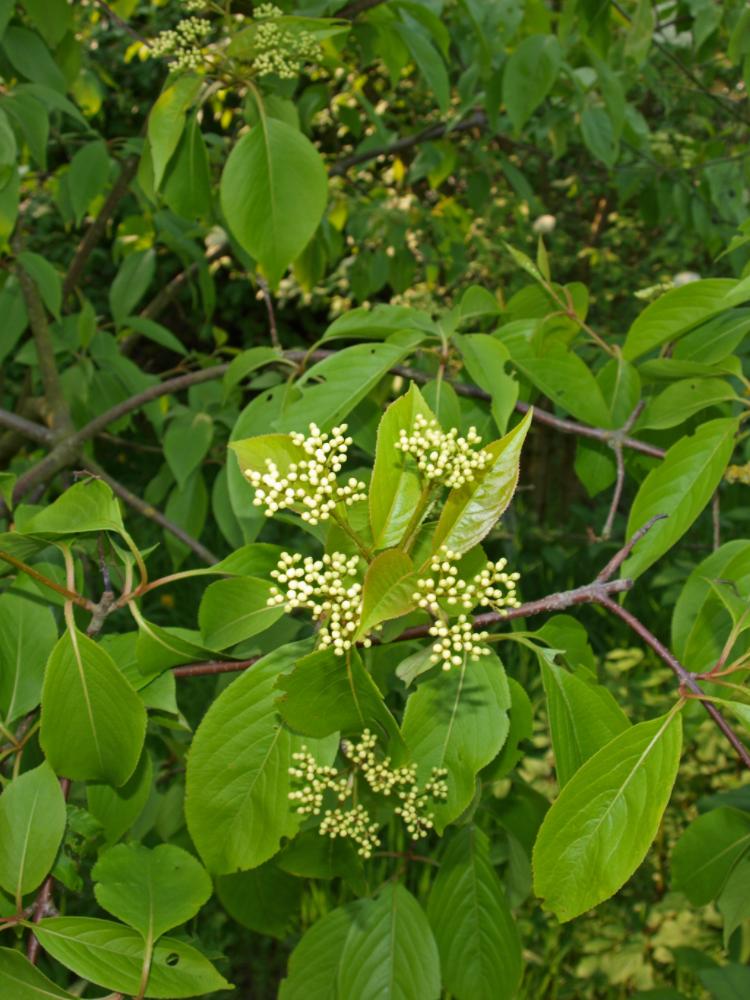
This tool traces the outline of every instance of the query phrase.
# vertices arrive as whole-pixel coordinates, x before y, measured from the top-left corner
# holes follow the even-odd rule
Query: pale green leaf
[[[199,608],[198,617],[202,635],[207,646],[213,649],[224,649],[264,631],[283,615],[283,605],[269,606],[272,586],[269,582],[249,576],[242,576],[234,579],[221,580],[211,584],[205,591]]]
[[[414,597],[417,581],[412,560],[402,552],[394,549],[378,554],[368,567],[363,583],[362,608],[357,637],[364,636],[383,621],[401,616],[411,610],[415,604]]]
[[[287,267],[303,250],[317,228],[327,204],[327,173],[319,153],[303,134],[284,122],[263,115],[259,124],[241,138],[230,154],[223,171],[220,188],[222,209],[231,231],[243,249],[258,261],[272,286],[276,286]]]
[[[54,648],[47,663],[43,688],[40,742],[49,762],[57,773],[71,779],[101,781],[117,786],[123,785],[136,769],[145,736],[146,712],[141,700],[104,649],[75,628],[65,632]]]
[[[522,420],[504,437],[485,446],[484,450],[491,454],[493,460],[476,474],[475,479],[463,486],[455,488],[449,493],[436,528],[433,544],[435,550],[443,546],[460,553],[465,552],[478,543],[485,537],[511,502],[518,481],[521,450],[534,413],[530,410]]]
[[[120,533],[124,530],[118,502],[108,485],[97,479],[73,485],[56,500],[23,524],[23,534],[63,535],[112,530]]]
[[[0,595],[0,718],[7,727],[39,704],[46,660],[57,639],[57,631],[50,609],[37,603],[26,596],[10,593]]]
[[[126,783],[118,788],[106,784],[89,782],[86,789],[88,810],[102,826],[108,843],[115,843],[131,828],[141,814],[151,793],[153,777],[153,767],[150,756],[144,749],[135,770]]]
[[[737,393],[727,381],[717,378],[676,380],[651,400],[636,424],[635,432],[646,428],[661,429],[674,427],[683,422],[702,410],[725,402],[738,400]]]
[[[491,411],[499,432],[504,434],[518,398],[519,385],[516,379],[505,369],[511,362],[511,356],[505,344],[496,338],[486,334],[472,334],[468,335],[454,334],[452,339],[457,343],[467,370],[472,380],[481,388],[491,396]]]
[[[159,97],[153,106],[149,115],[147,131],[154,174],[154,187],[158,190],[167,166],[179,143],[185,124],[187,111],[193,103],[201,87],[201,78],[193,73],[178,77]]]
[[[547,813],[537,837],[533,852],[534,890],[544,901],[544,906],[563,922],[578,916],[607,899],[620,889],[640,865],[656,835],[675,780],[680,756],[682,731],[680,715],[671,715],[641,723],[622,732],[578,769]]]
[[[162,844],[150,849],[140,844],[130,843],[115,846],[101,855],[92,871],[96,899],[101,907],[142,934],[150,945],[169,930],[190,920],[212,895],[212,883],[206,871],[194,857],[183,849],[171,844]]]
[[[82,978],[112,990],[134,996],[138,993],[144,956],[144,941],[139,932],[121,924],[95,918],[62,916],[43,920],[35,928],[34,933],[47,953]],[[154,949],[145,997],[175,1000],[207,994],[232,987],[199,951],[182,941],[166,937],[160,940]]]
[[[20,903],[23,895],[37,888],[51,869],[62,840],[66,822],[65,800],[59,783],[49,764],[45,762],[33,770],[23,773],[8,784],[0,796],[0,885]]]
[[[287,976],[281,983],[278,1000],[333,1000],[337,997],[336,984],[342,961],[344,947],[349,933],[366,902],[359,900],[332,910],[311,926],[302,937],[290,956]]]
[[[375,548],[387,548],[401,541],[420,498],[421,484],[418,472],[405,453],[395,447],[402,430],[411,432],[417,413],[429,420],[433,415],[413,382],[408,391],[389,406],[380,421],[378,429],[374,468],[369,491],[370,520]]]
[[[11,1000],[73,1000],[72,995],[52,982],[39,970],[17,949],[2,947],[0,951],[0,994]]]

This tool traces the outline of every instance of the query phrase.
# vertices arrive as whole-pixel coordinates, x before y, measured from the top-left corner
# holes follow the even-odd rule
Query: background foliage
[[[0,585],[0,983],[8,996],[185,996],[314,997],[733,997],[747,994],[750,797],[743,735],[750,718],[743,682],[750,566],[747,530],[748,161],[750,14],[742,1],[390,0],[189,3],[0,1],[0,404],[4,574]],[[369,581],[383,641],[342,663],[314,646],[309,619],[267,605],[280,548],[306,555],[356,550],[345,528],[262,514],[228,444],[238,441],[243,468],[289,452],[277,436],[345,422],[353,439],[347,472],[365,481],[370,498],[343,520],[369,554],[392,561]],[[345,841],[326,841],[289,803],[291,756],[304,742],[320,762],[343,764],[337,735],[360,738],[367,722],[397,765],[415,763],[422,783],[436,763],[448,766],[449,800],[434,804],[437,832],[414,844],[385,809],[378,855],[363,862]],[[403,601],[404,560],[425,556],[434,537],[468,553],[462,574],[501,556],[519,574],[520,613],[492,618],[493,652],[458,672],[428,671],[427,616]],[[389,490],[408,489],[387,464],[401,428],[430,408],[444,429],[477,427],[500,475],[470,518],[462,496],[444,495],[416,541],[389,512]],[[429,742],[446,698],[459,712],[444,760]],[[624,541],[665,513],[628,553]],[[595,581],[615,552],[623,563]]]

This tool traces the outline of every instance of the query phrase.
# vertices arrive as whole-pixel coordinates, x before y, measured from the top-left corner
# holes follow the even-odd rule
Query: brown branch
[[[103,236],[110,219],[122,199],[127,195],[130,184],[136,174],[138,167],[138,157],[132,157],[123,163],[120,174],[103,204],[99,212],[80,242],[69,267],[63,283],[63,300],[64,302],[78,285],[88,263],[89,258]]]
[[[45,880],[40,889],[34,902],[32,920],[35,925],[39,923],[53,911],[52,894],[55,879],[50,874]],[[37,963],[41,944],[33,933],[29,937],[27,948],[27,957],[32,966]],[[60,778],[60,784],[64,799],[67,800],[69,794],[71,782],[66,778]]]
[[[243,671],[258,661],[261,657],[257,656],[246,660],[230,661],[210,661],[186,665],[173,668],[173,673],[175,677],[211,676],[225,673]]]
[[[149,45],[148,40],[132,27],[128,22],[118,15],[116,11],[104,0],[95,0],[98,6],[102,8],[110,20],[128,34],[132,37],[148,47]]]
[[[159,525],[188,547],[198,558],[210,565],[217,563],[219,559],[209,549],[178,525],[165,516],[162,512],[132,492],[120,482],[112,477],[96,462],[92,460],[85,460],[83,464],[87,470],[108,484],[113,492],[140,514]],[[109,613],[108,607],[103,616]]]
[[[56,437],[53,431],[43,425],[4,409],[0,408],[0,425],[5,427],[27,439],[43,444],[50,445],[54,444]]]
[[[47,588],[53,590],[73,603],[88,611],[93,611],[94,605],[86,598],[66,588],[45,576],[34,568],[6,552],[0,550],[0,560],[12,566],[35,580]]]
[[[635,532],[632,536],[604,567],[596,577],[596,582],[604,582],[609,581],[614,574],[620,567],[629,555],[636,544],[651,528],[655,523],[666,518],[669,515],[663,514],[657,514],[652,517],[640,528]]]
[[[268,284],[261,275],[257,275],[256,278],[258,284],[265,304],[268,317],[269,329],[272,346],[281,350],[281,344],[279,339],[275,313],[272,296]]]
[[[61,433],[68,433],[72,427],[69,408],[61,384],[55,358],[54,346],[47,318],[45,307],[35,282],[20,263],[16,270],[19,283],[27,310],[29,323],[35,345],[40,375],[53,429]]]
[[[700,700],[709,715],[727,739],[745,766],[750,769],[750,753],[745,745],[734,732],[715,705],[705,699],[705,695],[693,676],[661,642],[631,613],[607,597],[600,597],[597,602],[628,625],[659,657],[672,671],[680,682],[681,688],[686,688]]]
[[[622,440],[634,425],[645,405],[644,401],[640,400],[620,431],[613,435],[609,443],[615,455],[616,467],[616,482],[608,514],[603,528],[601,537],[604,541],[610,537],[622,494],[625,478],[625,470]]]

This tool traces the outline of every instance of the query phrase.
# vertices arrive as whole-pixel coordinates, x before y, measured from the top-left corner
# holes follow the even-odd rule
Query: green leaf
[[[656,23],[656,17],[651,0],[638,0],[638,6],[634,16],[630,22],[630,26],[625,43],[625,51],[628,56],[632,57],[636,64],[640,65],[644,62],[649,51]]]
[[[436,830],[440,833],[467,808],[475,792],[476,774],[494,758],[503,746],[509,730],[508,713],[511,703],[508,685],[503,666],[498,657],[493,653],[465,661],[461,667],[445,671],[439,670],[432,676],[422,681],[407,702],[402,726],[403,737],[418,767],[418,776],[421,783],[428,779],[433,767],[447,768],[448,800],[434,806]]]
[[[207,147],[199,125],[195,116],[191,116],[185,128],[173,157],[165,174],[162,189],[164,199],[174,213],[188,219],[206,218],[212,211],[212,181]]]
[[[276,679],[310,646],[306,642],[283,646],[261,659],[227,687],[211,705],[196,732],[188,759],[185,810],[188,827],[194,843],[209,870],[221,875],[256,867],[277,853],[282,838],[295,833],[299,823],[289,804],[291,754],[293,750],[293,737],[280,721],[276,709]]]
[[[177,147],[183,132],[187,112],[197,96],[201,86],[201,78],[193,73],[177,77],[173,84],[163,91],[151,109],[148,120],[148,136],[154,175],[154,188],[158,190],[168,164]]]
[[[39,886],[51,869],[63,838],[66,821],[65,800],[59,783],[49,764],[45,763],[13,779],[5,788],[0,798],[0,886],[12,895],[20,906],[22,897]]]
[[[328,188],[327,173],[319,153],[303,134],[284,122],[262,115],[260,123],[240,139],[230,154],[222,173],[220,191],[222,209],[231,231],[242,248],[259,262],[271,286],[275,287],[289,264],[302,252],[317,228],[326,207]]]
[[[273,586],[265,580],[244,576],[233,579],[221,580],[211,584],[205,591],[199,609],[198,617],[202,635],[207,646],[213,649],[224,649],[264,631],[283,615],[283,606],[269,606],[268,601]]]
[[[437,327],[426,312],[409,307],[378,303],[372,308],[361,308],[350,310],[341,315],[329,326],[321,339],[320,344],[335,339],[383,339],[392,334],[412,330],[437,336]]]
[[[139,932],[121,924],[95,918],[62,916],[43,920],[34,928],[35,935],[46,952],[78,976],[109,989],[134,996],[138,992],[144,956],[144,942]],[[232,987],[199,951],[180,940],[164,937],[154,948],[145,997],[172,1000],[193,997]]]
[[[165,348],[183,356],[187,355],[188,351],[174,334],[164,326],[147,318],[136,316],[128,316],[123,322],[124,330],[131,330],[147,338]]]
[[[374,466],[369,492],[370,523],[376,549],[389,547],[401,541],[419,500],[421,492],[420,476],[403,451],[394,447],[399,440],[401,430],[411,431],[418,413],[430,420],[433,415],[413,382],[407,393],[395,400],[386,410],[379,423]]]
[[[712,967],[700,969],[698,975],[701,982],[709,991],[713,1000],[744,1000],[750,990],[750,970],[747,966],[731,963],[721,967]]]
[[[563,923],[598,905],[619,890],[641,863],[655,837],[675,779],[679,763],[682,733],[680,716],[671,715],[644,722],[625,730],[581,766],[562,791],[543,821],[533,851],[534,889],[545,905]]]
[[[31,157],[42,170],[47,170],[47,157],[50,125],[48,111],[44,104],[31,93],[15,90],[12,96],[4,97],[2,106],[6,113],[12,117],[25,138]],[[6,191],[10,185],[9,181],[5,188]]]
[[[504,104],[517,134],[551,90],[557,78],[562,62],[562,52],[556,36],[536,34],[525,38],[511,54],[505,66],[502,89]]]
[[[717,898],[726,884],[732,870],[741,857],[750,849],[750,815],[737,809],[726,807],[719,807],[701,815],[688,826],[673,848],[671,860],[672,888],[685,894],[693,905],[702,906]]]
[[[212,883],[206,871],[194,857],[186,851],[171,844],[163,844],[151,849],[135,843],[116,845],[102,854],[91,872],[95,881],[94,892],[100,906],[114,916],[139,932],[150,945],[167,931],[192,919],[212,894]]]
[[[343,957],[343,949],[350,931],[367,902],[359,900],[332,910],[311,926],[302,937],[290,956],[287,976],[281,983],[278,1000],[333,1000],[337,995],[336,984]]]
[[[496,1000],[498,996],[514,997],[520,984],[522,970],[521,941],[500,880],[491,862],[489,838],[480,830],[469,825],[458,831],[448,844],[430,893],[427,911],[440,954],[443,987],[459,1000]]]
[[[727,296],[738,283],[733,279],[716,278],[697,281],[670,290],[644,309],[629,329],[623,349],[624,359],[632,361],[662,344],[678,338],[699,324],[728,309]]]
[[[209,414],[201,412],[195,413],[189,412],[181,415],[170,421],[163,442],[164,453],[168,464],[173,473],[180,489],[184,488],[190,476],[202,463],[210,448],[214,435],[214,420]]]
[[[676,380],[652,399],[637,422],[636,430],[649,428],[662,429],[674,427],[706,408],[738,399],[737,393],[727,381],[717,378]]]
[[[233,919],[243,926],[258,933],[282,939],[287,937],[291,926],[297,921],[304,882],[268,863],[250,871],[221,876],[216,879],[217,894],[222,905]]]
[[[390,884],[373,900],[364,902],[349,930],[339,965],[337,987],[339,996],[367,1000],[437,1000],[440,994],[440,965],[437,947],[425,914],[414,897],[400,884]]]
[[[171,492],[165,508],[165,514],[168,519],[176,523],[195,538],[200,538],[207,516],[209,500],[204,475],[199,467],[189,477],[183,489],[176,486]],[[167,532],[165,536],[165,543],[176,570],[190,554],[190,549],[172,534]]]
[[[279,353],[276,349],[268,347],[255,347],[244,351],[235,357],[228,367],[223,379],[224,391],[224,397],[227,398],[231,390],[248,375],[260,368],[279,360]]]
[[[658,514],[667,514],[667,518],[656,523],[649,531],[622,566],[621,575],[635,579],[645,571],[676,543],[693,523],[709,501],[722,477],[733,451],[739,420],[722,418],[705,423],[691,436],[683,437],[669,449],[663,461],[651,471],[641,485],[631,507],[626,534],[630,537],[651,518]]]
[[[143,746],[146,724],[146,712],[141,700],[104,649],[75,628],[65,633],[55,646],[47,663],[43,688],[40,742],[49,762],[57,773],[75,780],[101,781],[117,786],[123,785],[134,772]]]
[[[726,543],[699,563],[690,574],[675,604],[672,619],[672,645],[676,656],[693,671],[703,671],[710,668],[719,657],[729,628],[728,615],[710,582],[714,580],[723,580],[735,585],[738,593],[746,599],[750,594],[750,541],[738,539]]]
[[[619,146],[611,119],[606,109],[600,106],[588,106],[582,111],[580,124],[582,137],[585,145],[595,158],[603,162],[607,167],[612,168],[617,160],[619,150]]]
[[[491,410],[499,433],[504,434],[518,398],[519,386],[515,378],[505,370],[512,359],[506,346],[495,337],[485,334],[473,334],[469,335],[453,334],[452,338],[458,346],[464,363],[471,378],[477,385],[491,396]]]
[[[573,776],[582,764],[629,726],[628,720],[610,692],[606,688],[540,658],[544,687],[547,700],[548,716],[558,782],[561,789]]]
[[[419,30],[406,24],[394,23],[394,29],[405,44],[441,111],[447,111],[450,99],[450,83],[447,70],[443,59],[437,49],[427,37]]]
[[[599,384],[585,362],[577,355],[560,344],[551,344],[539,357],[532,354],[531,345],[519,342],[512,344],[511,353],[513,363],[530,382],[558,405],[578,419],[595,427],[608,428],[612,426],[612,416]]]
[[[66,0],[23,0],[23,5],[33,25],[40,33],[50,48],[54,48],[60,43],[67,32],[73,28],[73,12]]]
[[[62,301],[62,282],[60,276],[52,264],[39,254],[29,251],[23,251],[18,254],[18,259],[23,269],[34,282],[45,306],[54,317],[59,320]]]
[[[481,541],[493,527],[510,503],[518,481],[521,449],[532,420],[532,410],[504,437],[485,446],[484,450],[491,454],[493,460],[478,473],[473,481],[461,487],[452,489],[445,502],[436,530],[433,542],[434,551],[443,546],[462,554]]]
[[[412,560],[402,552],[394,550],[379,553],[368,567],[363,584],[362,609],[357,638],[367,635],[380,623],[389,619],[398,617],[410,611],[415,606],[414,595],[417,581]]]
[[[402,751],[403,743],[395,720],[386,706],[381,693],[364,667],[358,653],[354,649],[345,656],[336,656],[331,650],[323,649],[298,659],[291,672],[279,676],[277,686],[283,693],[278,702],[278,709],[289,726],[303,735],[321,738],[338,731],[348,734],[361,733],[364,728],[369,728],[394,750]]]
[[[60,1000],[73,1000],[73,996],[55,984],[33,965],[28,960],[20,951],[10,948],[0,948],[0,993],[12,1000],[49,1000],[54,997]]]
[[[731,309],[701,324],[682,337],[676,344],[671,356],[676,360],[712,365],[724,361],[744,339],[750,329],[750,309]]]
[[[117,841],[131,828],[143,811],[152,789],[153,767],[150,756],[144,749],[135,770],[126,783],[118,788],[99,783],[89,783],[86,790],[88,811],[94,816],[103,827],[107,842],[111,844]]]
[[[126,319],[144,296],[155,276],[155,250],[149,249],[132,253],[125,257],[113,281],[109,291],[109,302],[113,318],[117,327],[122,326]]]
[[[95,140],[81,147],[72,158],[66,179],[76,224],[79,225],[92,201],[102,192],[108,180],[110,163],[106,144],[101,140]]]
[[[124,529],[118,502],[108,485],[97,478],[73,485],[56,500],[24,523],[22,530],[24,534],[63,535],[112,530],[121,533]]]
[[[324,431],[340,423],[395,365],[399,364],[413,349],[414,338],[401,342],[388,342],[381,344],[358,344],[339,351],[314,365],[294,385],[303,394],[288,405],[276,425],[288,431],[307,431],[309,424],[315,421]]]
[[[725,950],[729,946],[729,942],[733,933],[750,915],[750,859],[743,857],[733,868],[731,872],[731,879],[727,881],[717,900],[717,908],[723,917],[724,923],[723,937]]]
[[[57,639],[57,631],[50,609],[42,606],[30,598],[11,593],[4,593],[0,598],[0,718],[7,727],[39,704],[44,674],[44,665]]]
[[[2,47],[6,57],[14,69],[28,80],[44,85],[64,94],[67,88],[63,74],[44,43],[35,33],[24,28],[12,26],[6,29],[2,42]]]

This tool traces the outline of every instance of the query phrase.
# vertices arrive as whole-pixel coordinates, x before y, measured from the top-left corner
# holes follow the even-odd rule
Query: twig
[[[625,470],[622,440],[633,426],[645,405],[644,401],[640,400],[621,429],[611,437],[609,443],[615,455],[616,467],[616,479],[614,492],[601,537],[604,541],[610,537],[623,490],[625,478]]]
[[[49,589],[53,590],[73,603],[88,611],[93,611],[94,605],[86,598],[66,588],[45,576],[32,567],[10,554],[0,550],[0,559],[32,578]]]
[[[261,275],[257,275],[257,281],[265,304],[268,317],[271,342],[274,347],[281,350],[281,344],[279,339],[273,302],[270,290],[268,284]]]
[[[209,661],[176,667],[172,671],[175,677],[187,677],[216,675],[225,673],[243,671],[258,661],[261,657],[254,657],[246,660],[230,661]]]
[[[687,688],[701,701],[706,711],[730,743],[745,766],[750,769],[750,753],[714,704],[705,699],[703,692],[693,676],[661,642],[631,613],[607,597],[600,597],[597,602],[623,621],[648,645],[673,672],[680,682],[681,687]]]
[[[32,921],[37,924],[48,915],[52,907],[52,894],[54,882],[53,876],[49,875],[41,886],[34,903]],[[36,936],[32,933],[29,938],[27,949],[27,958],[32,965],[36,964],[38,960],[40,945]],[[60,785],[64,799],[67,800],[69,794],[71,782],[66,778],[60,778]]]
[[[604,582],[609,581],[614,574],[630,554],[633,548],[637,543],[651,528],[655,523],[666,518],[669,515],[663,514],[657,514],[652,517],[640,528],[634,533],[630,539],[612,558],[599,573],[596,578],[596,582]]]
[[[218,559],[209,549],[178,525],[169,519],[160,511],[133,493],[117,480],[110,476],[97,462],[88,459],[83,463],[86,469],[108,484],[113,492],[136,511],[154,522],[170,533],[189,548],[198,558],[210,565],[217,563]]]
[[[55,360],[55,352],[44,304],[34,281],[20,263],[16,272],[26,307],[30,326],[35,345],[41,379],[54,431],[67,434],[72,427],[69,408],[60,380]]]
[[[392,143],[348,155],[332,164],[328,172],[331,177],[344,175],[350,167],[382,157],[390,157],[431,140],[440,138],[448,134],[459,133],[478,128],[483,130],[488,124],[487,114],[482,110],[477,108],[468,118],[455,122],[439,122],[429,126],[414,134],[402,137]],[[514,140],[502,135],[494,135],[495,139],[502,148],[507,151],[522,149],[527,152],[540,153],[538,149],[530,144]]]
[[[128,193],[129,186],[136,174],[139,162],[137,157],[132,157],[123,163],[120,174],[103,204],[99,212],[80,242],[66,274],[63,285],[63,301],[65,301],[79,283],[91,254],[102,238],[109,220],[120,202]]]
[[[54,444],[56,437],[53,431],[43,425],[4,409],[0,408],[0,426],[4,426],[28,439],[43,444],[50,445]]]
[[[148,47],[148,41],[130,25],[127,21],[120,17],[112,7],[104,0],[94,0],[106,13],[110,20],[132,37]]]

